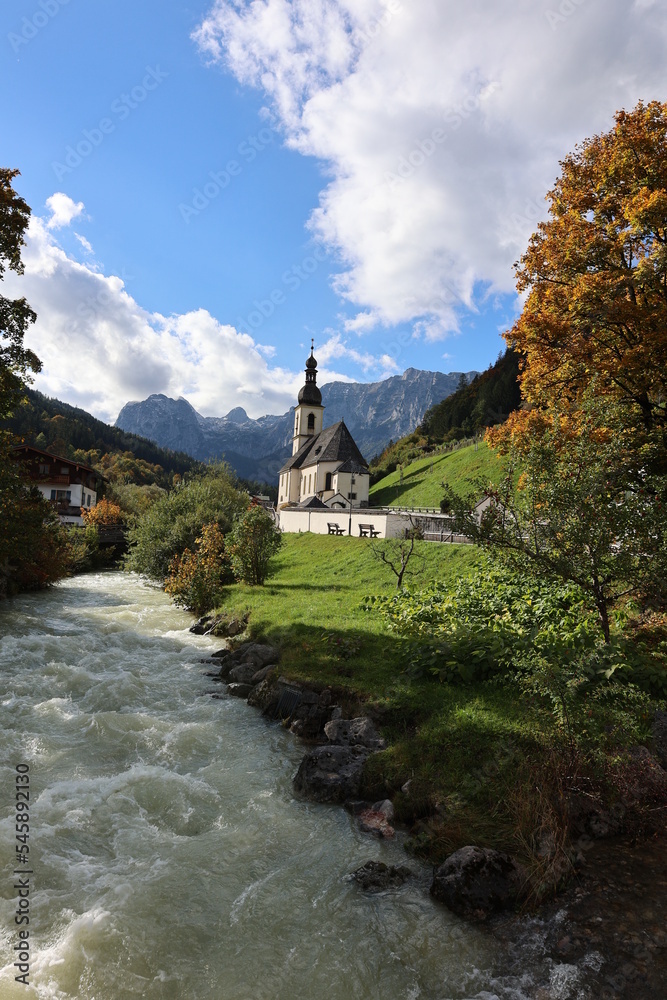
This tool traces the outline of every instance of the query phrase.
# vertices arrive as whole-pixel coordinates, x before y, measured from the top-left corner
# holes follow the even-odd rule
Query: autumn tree
[[[521,316],[505,339],[525,357],[520,380],[525,406],[487,436],[491,444],[509,453],[513,472],[476,526],[468,514],[467,530],[481,541],[506,550],[536,572],[578,583],[595,604],[605,638],[610,639],[610,609],[625,595],[660,596],[665,566],[665,504],[667,500],[667,150],[667,105],[655,102],[616,114],[614,129],[586,141],[561,163],[562,172],[549,196],[549,219],[539,226],[517,268],[519,290],[528,293]]]
[[[540,224],[517,268],[519,291],[528,293],[523,312],[506,339],[528,358],[520,381],[524,400],[540,407],[576,408],[578,396],[595,378],[597,394],[606,394],[623,407],[629,420],[639,420],[646,429],[665,424],[667,393],[667,105],[654,101],[616,114],[613,130],[585,141],[561,162],[562,172],[548,196],[549,220]]]
[[[202,614],[214,607],[221,599],[223,585],[233,582],[228,556],[226,552],[224,535],[216,523],[204,525],[201,535],[195,540],[194,549],[187,549],[172,560],[164,589],[174,598],[176,603],[198,614]]]

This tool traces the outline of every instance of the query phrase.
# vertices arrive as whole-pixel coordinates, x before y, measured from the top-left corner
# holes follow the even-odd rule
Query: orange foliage
[[[86,525],[105,526],[113,526],[125,524],[125,515],[118,505],[106,499],[101,499],[96,506],[89,508],[81,508],[81,514]]]
[[[527,358],[520,378],[524,401],[565,411],[577,406],[581,392],[589,386],[625,407],[646,428],[665,423],[665,403],[667,392],[667,105],[656,101],[617,113],[613,130],[586,141],[562,162],[562,173],[548,197],[550,218],[539,226],[517,268],[518,289],[529,293],[521,316],[505,339]],[[523,416],[515,424],[518,432]]]

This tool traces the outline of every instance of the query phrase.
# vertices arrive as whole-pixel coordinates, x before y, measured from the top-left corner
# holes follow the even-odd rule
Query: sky
[[[295,400],[313,337],[321,384],[334,380],[377,381],[411,367],[448,372],[486,369],[504,348],[502,336],[520,312],[513,267],[546,210],[545,197],[559,173],[559,161],[586,138],[612,128],[614,111],[654,99],[667,100],[667,0],[261,0],[20,0],[0,8],[0,165],[21,170],[14,186],[32,208],[22,276],[6,273],[2,294],[26,297],[39,316],[25,339],[44,364],[34,384],[42,391],[113,422],[124,403],[157,393],[186,398],[202,415],[219,416],[240,405],[252,416],[284,412]]]

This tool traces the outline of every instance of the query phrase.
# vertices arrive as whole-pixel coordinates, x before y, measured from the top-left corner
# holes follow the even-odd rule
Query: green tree
[[[19,590],[46,586],[66,574],[65,535],[53,510],[37,490],[21,479],[20,468],[12,455],[13,438],[9,431],[0,428],[0,597]],[[41,368],[39,360],[24,344],[24,334],[37,317],[24,298],[10,299],[0,294],[0,418],[6,418],[21,399],[26,378]],[[19,171],[0,168],[0,282],[4,279],[7,267],[20,275],[23,271],[21,252],[30,214],[29,207],[13,188],[11,183]]]
[[[41,365],[37,356],[23,345],[27,328],[36,320],[36,315],[24,298],[10,299],[0,294],[0,417],[6,417],[19,400],[24,380],[29,379],[30,373],[40,371]],[[0,281],[3,280],[7,268],[19,274],[23,273],[24,267],[21,257],[21,251],[25,242],[24,235],[30,219],[30,208],[14,189],[11,183],[20,171],[0,167]]]
[[[233,573],[238,581],[253,585],[263,585],[269,573],[271,557],[278,551],[282,544],[282,536],[269,515],[261,507],[254,505],[249,507],[237,520],[231,533],[229,549]]]
[[[236,516],[248,506],[248,496],[237,488],[234,478],[226,466],[220,464],[203,475],[178,484],[172,491],[156,500],[128,531],[127,538],[130,548],[126,561],[127,568],[146,575],[162,583],[169,574],[173,559],[183,554],[186,549],[194,550],[205,525],[216,524],[224,536],[228,533]]]
[[[610,641],[610,611],[624,596],[661,594],[665,572],[667,477],[655,471],[662,446],[660,432],[656,430],[649,439],[643,431],[637,443],[637,430],[624,426],[622,415],[608,398],[597,396],[592,388],[587,398],[580,399],[580,409],[563,417],[536,410],[527,415],[516,435],[503,431],[502,448],[510,455],[510,470],[500,489],[485,491],[490,503],[479,519],[470,511],[459,510],[460,529],[482,545],[506,552],[515,563],[540,575],[576,583],[593,601],[606,642]]]

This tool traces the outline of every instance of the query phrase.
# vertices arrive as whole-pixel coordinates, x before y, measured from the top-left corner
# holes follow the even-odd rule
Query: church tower
[[[311,438],[321,434],[323,422],[323,410],[321,393],[316,383],[317,371],[317,362],[314,356],[314,341],[311,340],[311,353],[306,361],[305,376],[305,383],[298,395],[298,404],[295,409],[294,420],[293,445],[293,456]]]

